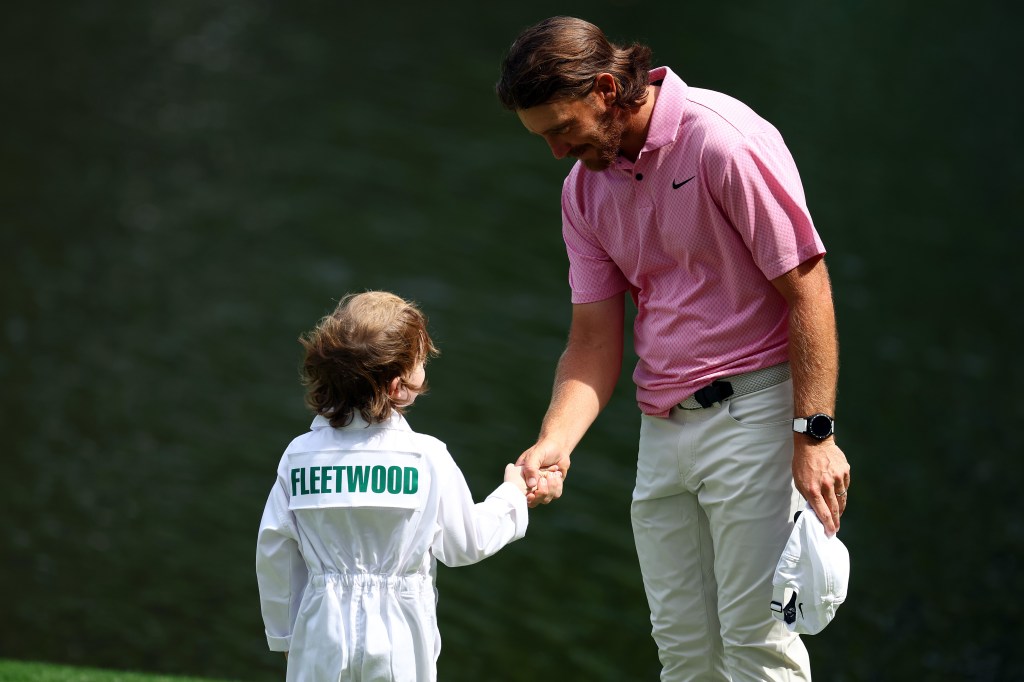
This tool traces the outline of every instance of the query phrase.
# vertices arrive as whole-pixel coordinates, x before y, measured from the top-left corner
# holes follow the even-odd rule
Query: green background
[[[1021,296],[1022,114],[1016,17],[993,3],[859,1],[767,3],[522,2],[506,5],[460,2],[398,6],[381,2],[96,1],[6,7],[0,27],[0,430],[4,447],[0,483],[0,657],[261,681],[281,678],[283,659],[266,651],[253,570],[255,532],[281,450],[308,422],[297,377],[298,337],[348,291],[383,287],[421,303],[444,354],[430,366],[432,393],[409,415],[414,427],[446,441],[479,500],[500,481],[502,466],[532,443],[570,316],[557,196],[568,163],[558,163],[492,95],[500,57],[519,29],[551,14],[575,14],[601,25],[614,41],[643,41],[691,85],[727,92],[746,102],[781,129],[798,163],[813,216],[828,249],[841,334],[840,441],[852,464],[854,481],[841,535],[853,555],[850,597],[829,630],[807,641],[818,680],[1023,679],[1021,596],[1024,592],[1021,423],[1024,419]],[[614,400],[577,451],[564,498],[532,514],[529,537],[478,566],[442,570],[439,578],[442,680],[653,680],[659,670],[628,520],[638,423],[627,366]]]

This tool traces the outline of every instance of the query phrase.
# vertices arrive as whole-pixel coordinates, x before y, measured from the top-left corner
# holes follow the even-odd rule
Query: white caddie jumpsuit
[[[297,437],[284,452],[264,513],[258,536],[256,566],[263,618],[270,650],[289,652],[287,675],[288,682],[423,682],[435,680],[441,638],[436,623],[436,560],[450,566],[471,565],[525,535],[529,515],[524,494],[511,483],[503,483],[485,501],[475,505],[464,477],[441,440],[414,432],[404,418],[395,412],[389,421],[370,426],[357,415],[351,425],[336,429],[322,416],[315,417],[310,432]]]

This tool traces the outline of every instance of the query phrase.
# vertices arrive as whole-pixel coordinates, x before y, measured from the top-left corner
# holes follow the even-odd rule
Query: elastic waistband
[[[717,380],[708,386],[698,391],[678,404],[679,408],[690,410],[699,410],[724,401],[771,387],[791,378],[790,364],[786,362],[777,365]]]
[[[309,584],[315,588],[324,588],[329,585],[334,586],[342,586],[357,590],[375,588],[385,590],[394,590],[403,591],[413,589],[419,589],[425,586],[432,586],[431,575],[423,574],[393,575],[387,574],[327,572],[309,575]]]

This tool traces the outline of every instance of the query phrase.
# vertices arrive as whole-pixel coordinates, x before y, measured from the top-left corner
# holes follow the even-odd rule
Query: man
[[[831,434],[839,358],[833,306],[822,244],[809,216],[796,166],[778,131],[739,101],[715,92],[689,87],[666,66],[649,70],[650,49],[638,43],[624,48],[610,43],[599,28],[577,18],[553,17],[522,32],[504,59],[496,93],[529,131],[544,138],[556,158],[578,158],[563,184],[563,235],[569,256],[573,309],[569,340],[557,368],[553,395],[536,443],[518,459],[532,488],[544,466],[569,471],[570,454],[609,399],[621,369],[625,292],[638,307],[633,338],[639,360],[634,375],[642,415],[637,477],[630,514],[665,680],[775,680],[810,679],[808,656],[801,640],[770,615],[771,577],[803,496],[832,535],[838,530],[850,482],[850,467]],[[550,503],[560,492],[533,494],[531,504]]]

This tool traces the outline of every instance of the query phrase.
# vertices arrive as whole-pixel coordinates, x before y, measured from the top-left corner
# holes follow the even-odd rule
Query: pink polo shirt
[[[633,344],[639,360],[633,375],[642,412],[663,417],[676,404],[715,379],[777,364],[788,360],[787,336],[788,306],[770,281],[825,251],[808,212],[797,168],[779,132],[744,104],[721,93],[689,87],[666,66],[651,70],[651,82],[663,80],[653,111],[646,142],[635,164],[620,156],[613,167],[596,173],[577,162],[565,180],[562,194],[563,234],[570,263],[569,276],[573,303],[597,302],[629,290],[637,307]]]

